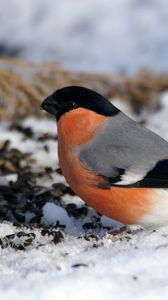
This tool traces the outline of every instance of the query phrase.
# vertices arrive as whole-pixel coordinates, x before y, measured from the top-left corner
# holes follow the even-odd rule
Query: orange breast
[[[128,224],[135,224],[149,211],[152,204],[150,200],[151,190],[147,189],[113,187],[107,190],[96,187],[103,179],[99,176],[97,176],[92,172],[86,169],[80,162],[78,158],[79,145],[85,143],[97,134],[102,124],[106,119],[105,117],[88,110],[80,108],[65,114],[60,119],[58,123],[58,153],[60,165],[64,176],[69,184],[77,195],[78,195],[87,203],[97,211],[118,221]]]

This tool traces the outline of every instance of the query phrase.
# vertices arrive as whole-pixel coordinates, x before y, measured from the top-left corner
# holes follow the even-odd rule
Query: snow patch
[[[9,174],[11,175],[1,176],[0,177],[0,186],[3,185],[8,185],[10,181],[11,182],[16,182],[18,177],[18,175],[16,174]]]
[[[43,208],[44,220],[45,220],[49,223],[48,224],[54,225],[58,222],[62,225],[71,226],[72,224],[70,218],[67,213],[66,210],[59,206],[54,204],[55,203],[49,203],[49,202],[45,204]]]

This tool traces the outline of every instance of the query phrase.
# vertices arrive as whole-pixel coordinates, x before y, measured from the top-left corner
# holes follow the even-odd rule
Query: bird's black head
[[[44,100],[41,105],[41,108],[47,111],[47,112],[56,116],[57,120],[65,113],[67,112],[81,107],[84,108],[94,111],[99,114],[107,116],[111,116],[116,114],[120,111],[119,110],[111,104],[111,102],[101,95],[94,91],[84,87],[76,86],[70,86],[55,91],[55,92]]]

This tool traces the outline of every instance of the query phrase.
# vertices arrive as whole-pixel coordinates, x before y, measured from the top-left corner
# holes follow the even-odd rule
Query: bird
[[[66,180],[74,192],[91,207],[101,214],[127,225],[139,225],[143,227],[152,227],[164,225],[168,223],[168,142],[150,130],[130,118],[116,107],[105,97],[97,92],[86,87],[78,86],[67,86],[57,90],[46,98],[41,104],[41,108],[47,112],[55,116],[57,121],[58,135],[58,155],[60,167]]]

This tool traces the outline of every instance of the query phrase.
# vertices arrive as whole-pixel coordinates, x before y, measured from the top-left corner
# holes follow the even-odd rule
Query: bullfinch
[[[117,108],[106,98],[94,91],[84,87],[76,86],[69,86],[64,88],[57,90],[43,101],[41,105],[42,109],[55,116],[57,120],[58,132],[58,154],[60,166],[63,174],[69,184],[75,193],[98,212],[128,225],[135,224],[148,227],[153,226],[158,226],[168,223],[168,143],[163,139],[151,131],[131,119]]]

